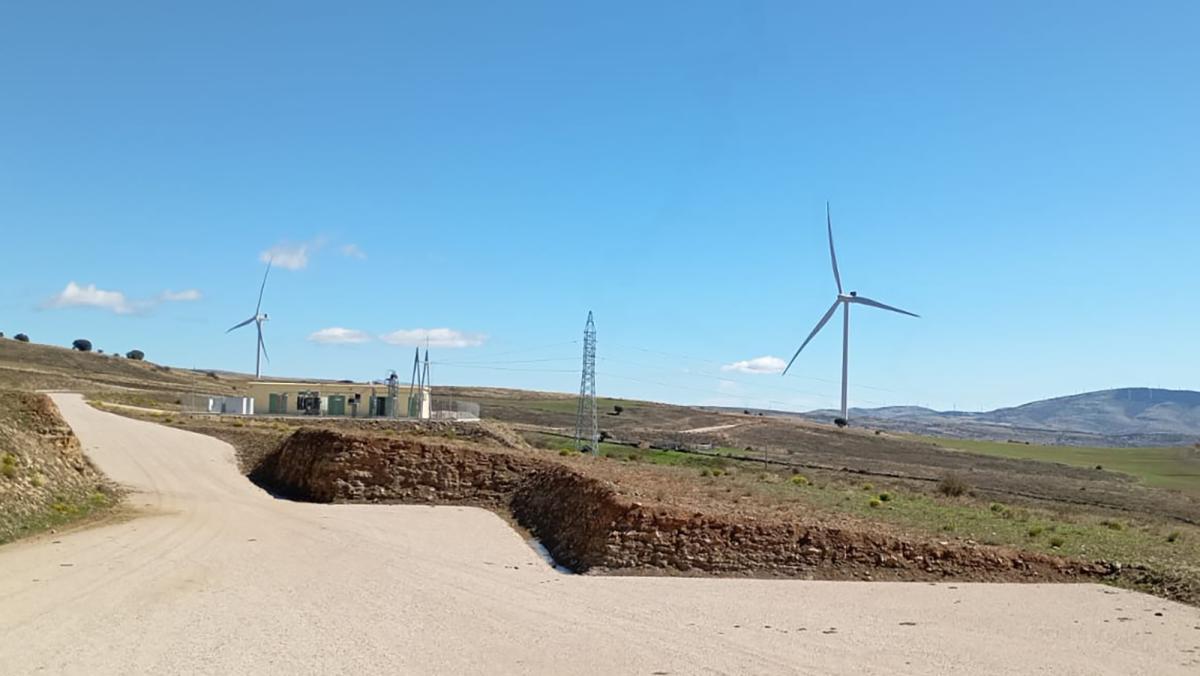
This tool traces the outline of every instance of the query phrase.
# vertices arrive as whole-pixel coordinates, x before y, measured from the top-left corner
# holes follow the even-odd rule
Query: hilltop
[[[1120,388],[1052,398],[984,412],[939,411],[923,407],[905,406],[850,409],[850,417],[857,426],[923,435],[969,439],[1012,440],[1044,444],[1129,447],[1190,445],[1200,440],[1200,392],[1149,388]],[[801,413],[762,411],[771,416],[793,416],[812,421],[827,422],[838,415],[834,410],[817,410]]]

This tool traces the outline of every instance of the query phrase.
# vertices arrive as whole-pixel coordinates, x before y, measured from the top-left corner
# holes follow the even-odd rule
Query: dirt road
[[[1093,585],[1072,586],[822,582],[569,576],[554,572],[498,516],[471,508],[299,504],[271,498],[235,471],[232,447],[211,438],[93,410],[74,394],[54,398],[98,467],[136,492],[130,502],[148,514],[127,522],[0,546],[0,670],[7,674],[42,673],[584,673],[607,674],[780,673],[940,673],[1167,674],[1200,672],[1200,610],[1147,596]]]

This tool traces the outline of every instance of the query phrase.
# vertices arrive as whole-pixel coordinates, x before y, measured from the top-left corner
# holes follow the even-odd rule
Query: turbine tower
[[[848,424],[848,346],[850,305],[855,304],[864,305],[915,317],[919,315],[858,295],[856,291],[844,292],[839,272],[833,240],[830,209],[827,202],[827,230],[833,275],[837,289],[837,298],[798,349],[783,372],[784,376],[802,351],[832,317],[840,304],[843,311],[842,373],[841,384],[841,417],[835,421],[840,427]]]
[[[599,455],[599,442],[595,388],[596,331],[593,320],[593,313],[589,311],[584,333],[583,361],[580,392],[577,411],[575,446],[576,451],[590,450],[594,455]]]
[[[263,322],[268,320],[267,314],[260,312],[265,285],[271,268],[271,261],[268,261],[268,265],[264,274],[256,307],[254,314],[248,319],[232,327],[226,331],[227,334],[252,322],[256,324],[257,336],[255,378],[260,379],[260,367],[261,359],[265,357],[269,364],[269,357],[266,350],[262,330]]]

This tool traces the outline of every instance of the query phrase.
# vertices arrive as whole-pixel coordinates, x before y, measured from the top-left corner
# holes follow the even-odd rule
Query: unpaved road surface
[[[236,472],[232,447],[214,439],[94,410],[73,394],[54,398],[98,467],[136,492],[130,502],[147,514],[129,521],[0,546],[0,673],[364,674],[557,673],[630,674],[763,673],[1200,674],[1200,610],[1144,595],[1096,586],[867,583],[569,576],[554,572],[498,516],[471,508],[299,504],[271,498]]]

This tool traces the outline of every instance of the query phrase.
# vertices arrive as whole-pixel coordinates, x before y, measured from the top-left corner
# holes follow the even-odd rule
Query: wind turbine
[[[848,401],[847,396],[848,364],[849,313],[851,304],[859,304],[886,310],[918,318],[919,315],[858,295],[856,291],[844,292],[840,276],[834,247],[829,203],[827,201],[827,229],[832,268],[837,291],[837,296],[834,302],[816,325],[789,362],[783,373],[785,375],[801,352],[827,323],[841,304],[843,311],[842,376],[841,383],[841,417],[835,422],[840,426],[848,425]]]
[[[264,313],[260,313],[263,294],[268,275],[271,268],[271,261],[268,261],[268,265],[264,274],[254,315],[248,319],[234,326],[227,330],[227,334],[252,322],[256,324],[257,332],[256,364],[255,371],[255,378],[259,380],[260,374],[260,362],[261,358],[266,357],[269,363],[269,360],[263,339],[263,333],[262,329],[263,323],[268,320],[268,315]]]

